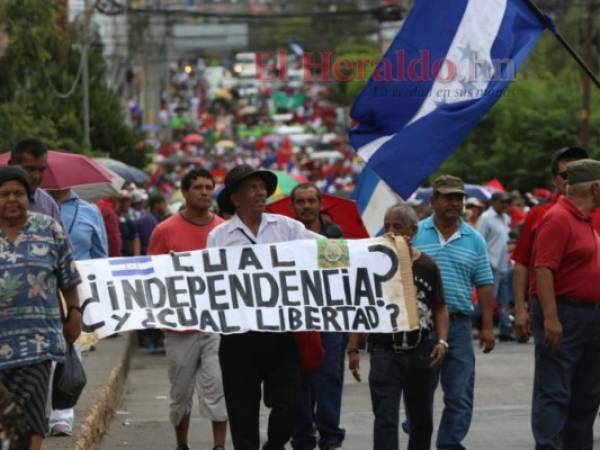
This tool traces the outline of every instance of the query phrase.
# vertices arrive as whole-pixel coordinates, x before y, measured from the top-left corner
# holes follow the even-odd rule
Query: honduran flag
[[[357,185],[352,197],[356,202],[362,221],[370,236],[378,236],[382,235],[384,231],[383,224],[385,214],[389,208],[403,201],[384,181],[380,179],[374,171],[365,165],[359,177]]]
[[[435,171],[501,97],[544,29],[545,24],[528,5],[527,0],[416,0],[405,23],[352,107],[351,116],[358,124],[350,133],[351,143],[357,152],[392,189],[407,199],[423,180]]]

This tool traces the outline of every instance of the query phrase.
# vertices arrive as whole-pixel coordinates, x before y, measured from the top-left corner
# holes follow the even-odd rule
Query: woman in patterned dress
[[[29,450],[39,450],[47,430],[46,405],[48,393],[51,361],[62,361],[66,347],[65,339],[73,343],[80,334],[81,312],[76,288],[80,281],[67,238],[60,224],[48,216],[28,211],[29,201],[33,192],[26,172],[15,166],[0,167],[0,382],[12,397],[12,401],[21,409],[26,419],[29,437]],[[59,289],[65,299],[68,309],[64,323],[61,322]]]

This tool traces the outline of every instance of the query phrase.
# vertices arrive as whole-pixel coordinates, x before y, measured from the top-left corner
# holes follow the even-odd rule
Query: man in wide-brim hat
[[[234,447],[237,450],[258,450],[260,445],[259,430],[259,413],[262,384],[264,391],[264,403],[272,409],[269,417],[268,438],[263,450],[282,450],[292,434],[299,407],[301,387],[301,376],[298,349],[291,333],[246,332],[241,334],[223,335],[220,348],[220,358],[225,396]],[[222,247],[272,243],[303,239],[321,238],[315,233],[308,231],[302,223],[287,217],[265,213],[266,202],[277,186],[277,178],[271,171],[258,170],[244,164],[234,168],[227,174],[224,187],[217,199],[220,210],[233,215],[230,220],[211,231],[208,237],[208,247]]]

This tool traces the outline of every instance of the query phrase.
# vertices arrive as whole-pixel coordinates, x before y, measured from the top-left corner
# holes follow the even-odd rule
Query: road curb
[[[135,350],[137,344],[136,333],[130,332],[127,337],[127,343],[123,352],[117,364],[111,372],[107,382],[102,388],[95,403],[91,408],[84,421],[74,446],[74,450],[90,450],[96,447],[99,443],[107,430],[116,408],[121,398],[126,379],[129,371],[132,352]]]

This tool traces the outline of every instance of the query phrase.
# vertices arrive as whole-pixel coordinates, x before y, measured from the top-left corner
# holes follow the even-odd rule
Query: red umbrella
[[[352,200],[345,199],[324,193],[322,196],[322,213],[329,218],[342,229],[345,238],[354,239],[368,238],[369,235],[363,223],[359,212],[356,203]],[[286,197],[267,206],[267,212],[283,215],[294,218],[294,213],[291,204],[291,197]]]
[[[185,136],[181,141],[187,144],[190,144],[195,145],[204,143],[204,139],[201,135],[194,133]]]
[[[110,184],[112,178],[111,174],[90,158],[79,154],[49,151],[48,156],[47,168],[41,186],[43,188],[53,190],[98,183],[106,183]],[[10,153],[5,153],[0,155],[0,165],[7,165],[10,158]]]
[[[490,189],[501,192],[506,192],[505,188],[498,178],[494,178],[494,179],[489,180],[484,186]]]

